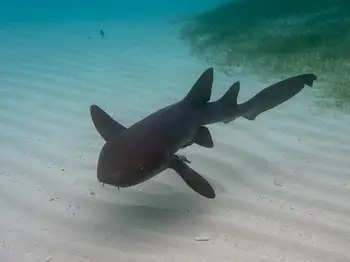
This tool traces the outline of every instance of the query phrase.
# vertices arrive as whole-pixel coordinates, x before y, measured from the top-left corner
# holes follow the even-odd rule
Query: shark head
[[[102,148],[99,157],[97,167],[97,177],[100,183],[107,184],[117,187],[129,187],[140,183],[156,175],[165,169],[170,168],[177,172],[186,183],[196,192],[208,198],[215,198],[215,192],[207,180],[186,164],[190,162],[184,157],[177,155],[172,155],[166,147],[157,141],[157,136],[144,136],[141,132],[137,135],[133,132],[127,132],[128,129],[116,121],[97,105],[91,105],[90,112],[94,125],[101,136],[106,142]],[[209,130],[200,126],[194,138],[194,142],[205,147],[213,147],[213,142],[211,138]]]
[[[118,187],[127,187],[139,184],[155,175],[165,168],[169,160],[169,155],[166,151],[156,145],[157,143],[145,141],[141,142],[133,139],[128,139],[128,135],[120,134],[120,135],[111,139],[105,143],[100,153],[97,166],[97,179],[102,183]]]

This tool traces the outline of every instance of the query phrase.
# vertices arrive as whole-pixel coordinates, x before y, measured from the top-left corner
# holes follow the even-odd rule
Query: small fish
[[[211,149],[214,145],[209,129],[205,125],[221,122],[228,123],[239,117],[253,121],[258,115],[288,100],[302,90],[305,85],[311,86],[317,78],[314,74],[305,74],[292,77],[279,82],[266,88],[242,104],[236,103],[240,87],[239,82],[234,83],[222,97],[216,101],[210,102],[213,80],[213,68],[208,68],[198,79],[184,98],[153,113],[128,128],[117,122],[97,105],[90,105],[90,112],[94,126],[105,141],[98,158],[97,169],[97,179],[101,182],[120,188],[133,186],[141,183],[157,175],[167,169],[173,169],[184,181],[191,188],[199,194],[212,200],[216,195],[214,189],[205,178],[187,165],[190,161],[183,156],[176,154],[179,149],[195,144]]]
[[[105,38],[105,33],[103,29],[102,28],[99,32],[102,38]]]

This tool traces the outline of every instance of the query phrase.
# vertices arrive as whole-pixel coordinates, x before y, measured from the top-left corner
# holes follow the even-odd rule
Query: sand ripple
[[[194,162],[192,166],[210,180],[217,192],[217,198],[211,202],[192,192],[175,173],[169,171],[137,187],[119,191],[110,187],[100,188],[95,176],[96,160],[103,142],[93,128],[89,114],[89,105],[95,102],[127,126],[162,106],[182,98],[206,65],[188,56],[186,49],[167,24],[128,24],[104,24],[107,37],[104,41],[98,37],[99,24],[35,25],[10,24],[0,28],[0,37],[6,41],[0,52],[0,204],[0,261],[9,261],[165,261],[350,261],[350,170],[350,118],[346,116],[331,116],[309,112],[313,105],[306,99],[299,97],[251,122],[239,119],[230,125],[218,124],[210,127],[216,147],[209,150],[194,146],[186,150],[186,156]],[[217,73],[213,96],[219,97],[234,80]],[[242,97],[247,98],[264,85],[250,86],[248,80],[242,79]],[[202,235],[211,237],[209,242],[196,242],[195,238]]]

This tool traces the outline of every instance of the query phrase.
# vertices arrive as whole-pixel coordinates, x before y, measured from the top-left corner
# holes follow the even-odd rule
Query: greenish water
[[[203,12],[198,12],[184,18],[181,22],[182,27],[181,36],[189,45],[193,53],[204,59],[211,61],[223,71],[229,74],[235,74],[239,68],[244,68],[245,72],[255,74],[262,78],[286,77],[303,72],[314,72],[319,78],[317,89],[314,89],[315,101],[320,106],[348,112],[350,111],[350,84],[348,74],[350,67],[350,1],[334,0],[324,0],[320,1],[312,0],[306,1],[298,0],[294,1],[280,0],[239,0],[223,4]]]

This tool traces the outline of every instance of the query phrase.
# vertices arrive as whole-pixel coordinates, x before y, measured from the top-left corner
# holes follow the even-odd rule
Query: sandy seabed
[[[183,151],[192,162],[191,166],[210,181],[217,193],[216,199],[208,200],[193,192],[175,172],[169,170],[136,187],[120,190],[107,186],[101,188],[96,178],[96,161],[103,142],[94,128],[89,115],[89,104],[96,103],[127,127],[156,110],[182,98],[203,71],[211,65],[197,60],[189,55],[188,50],[173,27],[166,23],[150,23],[14,24],[1,24],[0,29],[0,146],[0,262],[32,261],[72,262],[159,261],[319,261],[350,261],[350,117],[319,112],[309,97],[311,89],[306,89],[290,101],[262,115],[254,121],[239,119],[227,125],[219,124],[209,126],[216,146],[209,150],[195,145]],[[216,70],[213,99],[220,97],[234,81],[241,80],[240,103],[270,83],[260,83],[247,76],[227,77]],[[107,37],[102,40],[98,32],[102,25]],[[208,241],[196,241],[197,236]]]

